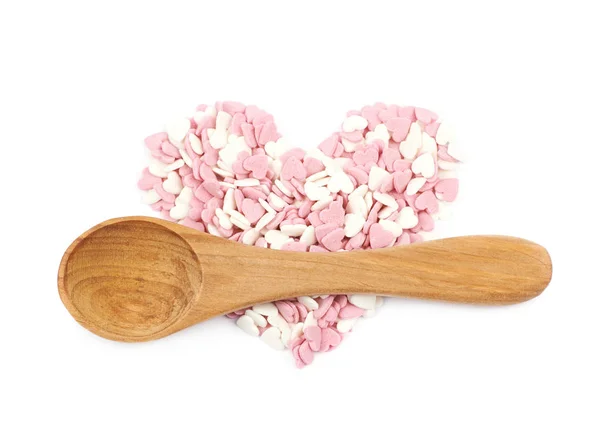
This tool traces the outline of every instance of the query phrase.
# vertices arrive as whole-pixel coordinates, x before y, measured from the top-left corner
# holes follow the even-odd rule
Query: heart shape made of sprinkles
[[[218,102],[214,106],[200,105],[192,116],[171,121],[164,131],[146,137],[145,143],[151,154],[150,164],[143,172],[137,186],[144,191],[143,200],[166,219],[206,232],[250,245],[290,251],[326,252],[388,247],[418,242],[429,237],[437,220],[446,217],[447,205],[457,197],[458,185],[455,170],[459,163],[452,128],[431,111],[420,108],[379,103],[348,112],[341,128],[312,149],[292,148],[279,133],[272,116],[255,106],[234,102]],[[228,315],[246,332],[260,338],[276,350],[290,349],[298,367],[312,363],[315,352],[327,352],[337,347],[359,318],[371,316],[382,302],[380,297],[366,295],[307,296],[254,306]]]

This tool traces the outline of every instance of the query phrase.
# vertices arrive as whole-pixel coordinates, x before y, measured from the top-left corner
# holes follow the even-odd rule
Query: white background
[[[156,2],[10,1],[0,5],[0,124],[2,179],[1,217],[2,289],[0,352],[1,428],[49,427],[76,428],[299,427],[462,428],[600,427],[598,237],[599,78],[598,55],[599,27],[593,1],[353,2],[168,1]],[[63,251],[80,232],[109,217],[153,213],[141,204],[135,184],[146,157],[141,141],[175,114],[189,114],[197,104],[224,99],[256,104],[274,114],[282,133],[303,148],[315,145],[337,128],[347,110],[378,101],[428,107],[454,123],[467,158],[454,218],[439,230],[445,236],[479,233],[510,234],[537,241],[549,248],[555,267],[553,282],[542,296],[524,304],[497,308],[389,299],[375,318],[362,321],[335,352],[318,355],[310,368],[295,370],[290,353],[276,353],[222,317],[161,340],[143,344],[121,344],[97,338],[76,324],[63,307],[56,292],[56,272]]]

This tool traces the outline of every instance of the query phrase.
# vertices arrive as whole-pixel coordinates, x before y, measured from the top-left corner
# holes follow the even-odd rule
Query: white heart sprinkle
[[[348,197],[350,199],[354,197],[357,197],[364,198],[369,189],[368,186],[363,184],[356,188]]]
[[[282,225],[280,228],[281,232],[285,234],[290,237],[300,237],[304,232],[307,228],[307,226],[303,224],[289,224],[287,225]]]
[[[276,212],[264,199],[260,198],[258,200],[261,205],[267,212],[275,214]]]
[[[318,309],[319,305],[313,298],[307,296],[303,296],[297,298],[299,302],[303,305],[310,311]]]
[[[183,159],[179,159],[173,162],[174,163],[169,164],[165,167],[165,171],[170,172],[180,168],[184,165],[185,165],[185,163]]]
[[[300,237],[299,241],[304,244],[308,246],[315,244],[317,242],[315,232],[315,228],[313,225],[309,225],[304,231]]]
[[[296,339],[300,337],[303,331],[303,326],[305,325],[301,322],[294,325],[291,330],[290,338],[290,342],[292,342]]]
[[[373,191],[378,190],[381,184],[386,178],[390,176],[389,172],[377,166],[373,166],[370,171],[369,174],[368,184],[368,188]]]
[[[216,208],[215,213],[218,219],[220,226],[225,229],[231,229],[233,226],[229,215],[225,214],[223,210],[220,208]]]
[[[322,200],[326,198],[330,195],[330,191],[325,187],[320,187],[314,184],[314,182],[306,182],[304,185],[304,190],[307,197],[312,201],[317,201]]]
[[[376,140],[382,140],[386,149],[389,144],[390,135],[387,127],[383,124],[378,124],[373,131],[366,133],[366,143],[369,144]]]
[[[266,329],[260,337],[265,343],[271,347],[276,350],[284,350],[285,346],[281,340],[281,331],[274,327]]]
[[[216,167],[213,167],[212,169],[214,173],[222,177],[223,178],[228,177],[233,178],[235,177],[234,173],[224,169]]]
[[[287,204],[284,200],[277,195],[273,193],[272,193],[268,195],[268,200],[270,204],[275,210],[279,211],[283,209]]]
[[[318,326],[318,323],[315,317],[314,316],[313,311],[309,311],[311,312],[308,312],[304,322],[303,331],[305,331],[307,327],[312,326]]]
[[[362,229],[365,223],[365,218],[358,214],[349,213],[345,215],[344,220],[344,228],[345,236],[351,238],[358,234]]]
[[[290,148],[284,139],[280,138],[277,142],[271,141],[267,142],[264,147],[266,154],[273,158],[278,158],[290,149]]]
[[[150,173],[151,174],[157,177],[163,178],[167,178],[168,174],[166,170],[166,165],[154,159],[152,159],[149,164],[148,168]]]
[[[248,230],[244,233],[244,234],[242,238],[242,243],[246,245],[254,245],[260,236],[260,234],[258,230],[253,228]]]
[[[267,326],[267,321],[265,317],[251,309],[248,309],[245,311],[245,315],[251,318],[254,322],[254,324],[258,326],[263,328]]]
[[[230,169],[232,165],[236,160],[240,152],[245,152],[251,155],[252,151],[250,147],[246,144],[244,137],[230,136],[228,144],[219,151],[219,157],[225,165]]]
[[[195,134],[189,134],[188,138],[192,149],[196,154],[201,155],[204,153],[202,146],[201,141]]]
[[[292,193],[282,181],[278,179],[276,179],[275,182],[274,182],[278,189],[284,194],[289,197],[292,197],[293,195]]]
[[[275,214],[272,212],[267,212],[262,216],[256,224],[255,228],[259,231],[261,230],[275,218]]]
[[[364,200],[367,207],[367,211],[370,211],[373,205],[373,193],[370,191],[368,191],[365,195]]]
[[[366,310],[370,310],[375,308],[376,302],[376,295],[370,295],[356,294],[354,295],[350,295],[348,296],[350,303],[358,307]]]
[[[274,326],[283,331],[283,330],[287,328],[289,329],[289,326],[286,320],[278,313],[276,314],[267,316],[267,321],[270,325]]]
[[[373,194],[373,198],[377,201],[390,208],[394,211],[398,208],[398,204],[394,198],[390,195],[385,193],[378,192],[374,192]]]
[[[441,145],[445,145],[449,143],[454,141],[455,137],[455,132],[452,126],[445,122],[442,122],[439,126],[435,138],[436,142]]]
[[[249,229],[251,224],[250,222],[243,214],[236,210],[231,210],[229,214],[231,217],[232,223],[234,219],[238,222],[237,223],[233,223],[243,229]],[[244,226],[240,226],[240,225],[240,224]]]
[[[364,218],[366,218],[368,214],[368,210],[367,205],[363,197],[357,196],[350,196],[348,202],[346,209],[347,213],[360,215]]]
[[[269,243],[271,248],[275,249],[279,249],[287,242],[291,241],[289,236],[278,230],[269,230],[264,237],[268,244]]]
[[[146,192],[143,195],[142,201],[146,204],[153,204],[161,200],[161,199],[160,195],[153,189],[151,189]]]
[[[326,171],[324,170],[319,172],[318,172],[306,178],[306,182],[314,182],[327,177],[328,175]]]
[[[245,178],[247,179],[234,180],[234,185],[238,187],[247,187],[258,186],[260,185],[260,181],[258,179],[252,178]]]
[[[316,159],[324,163],[328,160],[329,160],[333,159],[329,157],[323,153],[320,149],[316,148],[312,148],[307,151],[306,156],[307,157],[311,157]]]
[[[320,187],[328,185],[332,178],[328,176],[321,179],[317,180],[313,182],[315,185]]]
[[[330,195],[325,198],[314,203],[311,207],[311,211],[316,211],[321,210],[329,206],[332,201],[333,201],[333,197]]]
[[[356,142],[352,142],[344,138],[342,138],[341,141],[345,151],[348,152],[353,152],[356,150],[357,144]]]
[[[192,160],[184,148],[183,149],[179,149],[179,151],[180,155],[187,166],[191,168],[192,166],[193,168],[193,162]]]
[[[421,174],[425,178],[431,178],[435,173],[435,163],[431,153],[424,153],[418,157],[414,160],[411,166],[412,171],[416,174]]]
[[[168,135],[169,140],[179,148],[183,147],[181,143],[183,141],[187,134],[190,128],[191,124],[190,120],[186,118],[178,118],[173,120],[166,124],[166,131]]]
[[[422,144],[422,132],[420,127],[416,122],[411,125],[408,135],[405,140],[400,143],[399,149],[404,158],[410,160],[414,159],[418,152]]]
[[[225,194],[223,204],[223,211],[228,214],[232,210],[236,209],[236,206],[234,194],[234,189],[228,189],[226,193]]]
[[[437,145],[434,139],[424,132],[422,135],[422,145],[419,152],[420,154],[427,153],[431,153],[435,160],[437,157]]]
[[[193,192],[192,188],[184,186],[182,190],[180,191],[179,196],[175,199],[175,203],[178,204],[189,203],[192,199],[194,195]]]
[[[163,189],[167,192],[176,195],[180,193],[183,188],[183,186],[180,175],[173,171],[168,173],[167,179],[162,183]]]
[[[405,191],[407,195],[412,196],[410,195],[415,195],[423,186],[426,182],[426,178],[422,177],[417,177],[410,180]]]
[[[246,315],[244,315],[237,319],[236,323],[238,327],[239,327],[245,332],[253,336],[257,336],[259,335],[259,331],[253,320],[253,319]]]
[[[207,224],[206,227],[209,234],[219,237],[222,237],[221,233],[219,231],[216,226],[215,226],[211,223],[212,224]]]
[[[252,310],[264,316],[270,316],[278,314],[278,310],[276,306],[272,303],[267,303],[259,304],[252,306]]]
[[[405,207],[400,210],[398,218],[396,219],[396,223],[404,229],[410,229],[414,227],[418,224],[418,218],[414,211],[411,207]]]
[[[325,169],[328,175],[333,176],[337,173],[345,171],[343,169],[346,163],[350,162],[350,158],[336,158],[334,159],[329,159],[328,161],[324,161]]]
[[[212,132],[209,138],[209,142],[211,146],[215,149],[222,149],[227,145],[228,141],[227,131],[223,129],[217,129]]]
[[[353,327],[358,319],[359,318],[352,318],[350,319],[342,319],[338,321],[336,325],[336,329],[341,333],[346,333],[350,331]]]
[[[352,132],[358,130],[364,130],[368,125],[368,121],[361,116],[357,115],[351,115],[344,120],[342,127],[343,131],[348,132]]]
[[[174,219],[179,220],[184,219],[187,215],[189,211],[189,205],[188,203],[185,203],[181,204],[177,204],[173,207],[170,210],[169,215]]]
[[[395,209],[391,207],[388,207],[386,206],[379,211],[378,216],[379,219],[386,219],[394,213],[396,212],[397,208]]]
[[[216,125],[215,125],[217,130],[226,130],[230,126],[232,118],[232,116],[228,113],[224,111],[220,111],[217,113],[216,120]]]
[[[327,187],[332,193],[336,193],[340,191],[340,190],[344,193],[349,194],[354,190],[354,186],[352,182],[348,176],[343,171],[339,171],[332,176],[330,181],[328,182]]]
[[[399,237],[403,232],[403,228],[397,223],[389,220],[384,219],[379,221],[379,224],[386,230],[392,233],[395,238]]]

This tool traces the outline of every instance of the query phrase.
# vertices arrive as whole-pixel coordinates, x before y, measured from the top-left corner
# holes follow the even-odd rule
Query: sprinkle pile
[[[166,125],[166,131],[151,135],[144,140],[152,159],[138,183],[144,194],[144,201],[165,218],[196,229],[250,245],[290,251],[325,252],[380,248],[423,241],[433,229],[435,220],[444,219],[448,212],[447,204],[456,199],[458,187],[455,171],[459,161],[452,128],[427,109],[378,103],[348,113],[339,130],[326,139],[315,149],[292,148],[278,132],[272,116],[255,106],[246,106],[237,102],[218,102],[214,106],[200,105],[192,117],[175,120]],[[291,349],[298,368],[312,363],[315,352],[329,351],[337,347],[359,318],[372,315],[383,300],[379,297],[364,295],[299,297],[299,298],[254,306],[228,315],[247,333],[258,336],[276,350]]]

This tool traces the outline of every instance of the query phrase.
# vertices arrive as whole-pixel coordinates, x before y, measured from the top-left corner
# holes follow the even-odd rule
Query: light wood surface
[[[68,248],[61,262],[58,275],[59,294],[65,306],[79,323],[97,335],[119,341],[145,341],[160,338],[207,319],[255,304],[306,295],[337,294],[375,294],[481,304],[509,304],[525,301],[539,295],[550,281],[552,270],[550,257],[544,247],[523,239],[498,236],[467,236],[376,250],[328,253],[287,252],[247,246],[197,231],[174,223],[148,217],[128,217],[108,220],[84,233]]]

